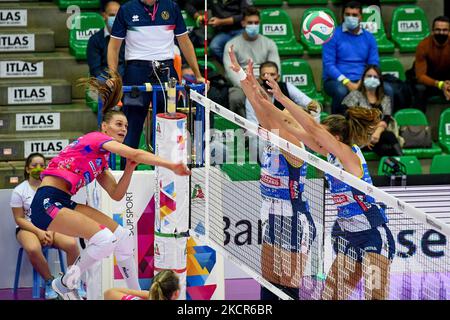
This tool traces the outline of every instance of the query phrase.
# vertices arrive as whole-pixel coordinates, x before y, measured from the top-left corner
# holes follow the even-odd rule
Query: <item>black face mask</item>
[[[434,34],[434,38],[438,43],[442,45],[443,44],[448,40],[448,35],[446,34]]]
[[[267,82],[266,80],[261,80],[262,84],[262,87],[266,90],[272,89],[271,88]]]

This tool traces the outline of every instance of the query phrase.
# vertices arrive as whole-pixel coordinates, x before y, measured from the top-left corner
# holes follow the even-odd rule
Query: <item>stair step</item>
[[[26,133],[18,132],[13,136],[6,134],[0,134],[0,161],[23,160],[32,152],[39,152],[50,158],[55,156],[69,143],[84,134],[84,132],[63,132],[60,131],[56,132],[36,133],[24,132]]]
[[[83,103],[78,104],[58,105],[50,105],[40,106],[38,109],[34,106],[16,106],[0,107],[0,134],[6,134],[15,135],[20,132],[40,133],[44,132],[66,130],[66,131],[77,130],[85,132],[93,131],[97,129],[97,119],[95,114]]]
[[[53,30],[46,28],[0,28],[0,52],[4,53],[13,52],[47,52],[54,51],[55,45],[54,37],[55,33]]]
[[[48,79],[54,78],[67,80],[72,86],[72,98],[79,99],[84,99],[85,93],[83,86],[77,86],[77,79],[89,76],[89,68],[86,62],[78,62],[69,52],[67,48],[58,48],[55,52],[47,53],[16,53],[2,54],[0,57],[0,79],[19,79],[23,78]]]
[[[70,103],[72,100],[71,90],[72,84],[65,80],[59,79],[47,79],[43,80],[39,79],[16,79],[12,85],[11,80],[0,80],[0,105],[14,105],[35,104],[39,105],[44,104],[61,104]]]

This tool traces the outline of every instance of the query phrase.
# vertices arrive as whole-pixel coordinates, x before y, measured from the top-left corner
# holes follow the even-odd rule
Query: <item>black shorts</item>
[[[43,230],[47,230],[47,228],[59,211],[60,209],[64,208],[75,209],[77,203],[71,200],[71,195],[59,189],[49,186],[45,186],[38,189],[33,199],[32,203],[30,207],[31,211],[31,222],[37,227]]]

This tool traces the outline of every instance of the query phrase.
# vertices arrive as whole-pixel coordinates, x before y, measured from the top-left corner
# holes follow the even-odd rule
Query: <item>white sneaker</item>
[[[83,300],[80,296],[78,290],[78,288],[74,287],[71,289],[67,286],[62,283],[62,277],[64,276],[59,276],[59,277],[53,280],[52,283],[52,287],[55,292],[64,300]],[[73,284],[74,279],[76,276],[76,274],[73,274],[70,269],[66,274],[65,276],[65,280],[68,281],[67,283]],[[75,284],[78,284],[78,281],[76,281]],[[78,269],[78,276],[79,274],[79,267]]]

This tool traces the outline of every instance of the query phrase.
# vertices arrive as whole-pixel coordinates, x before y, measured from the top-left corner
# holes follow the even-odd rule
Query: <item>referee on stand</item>
[[[107,57],[109,69],[117,71],[119,53],[122,41],[126,40],[125,53],[125,72],[123,78],[123,85],[142,85],[147,82],[154,84],[159,84],[159,79],[163,84],[168,81],[168,75],[167,68],[170,69],[170,77],[179,78],[173,66],[174,52],[174,40],[176,35],[181,50],[187,62],[194,72],[198,82],[204,83],[205,81],[200,72],[192,43],[189,38],[188,33],[179,7],[173,0],[131,0],[121,6],[117,14],[111,33]],[[141,92],[139,97],[134,97],[129,93],[124,95],[123,110],[128,120],[128,133],[123,143],[137,149],[139,142],[152,94],[147,92]],[[157,113],[164,112],[164,92],[159,92],[157,98]],[[122,160],[121,168],[126,164]]]

